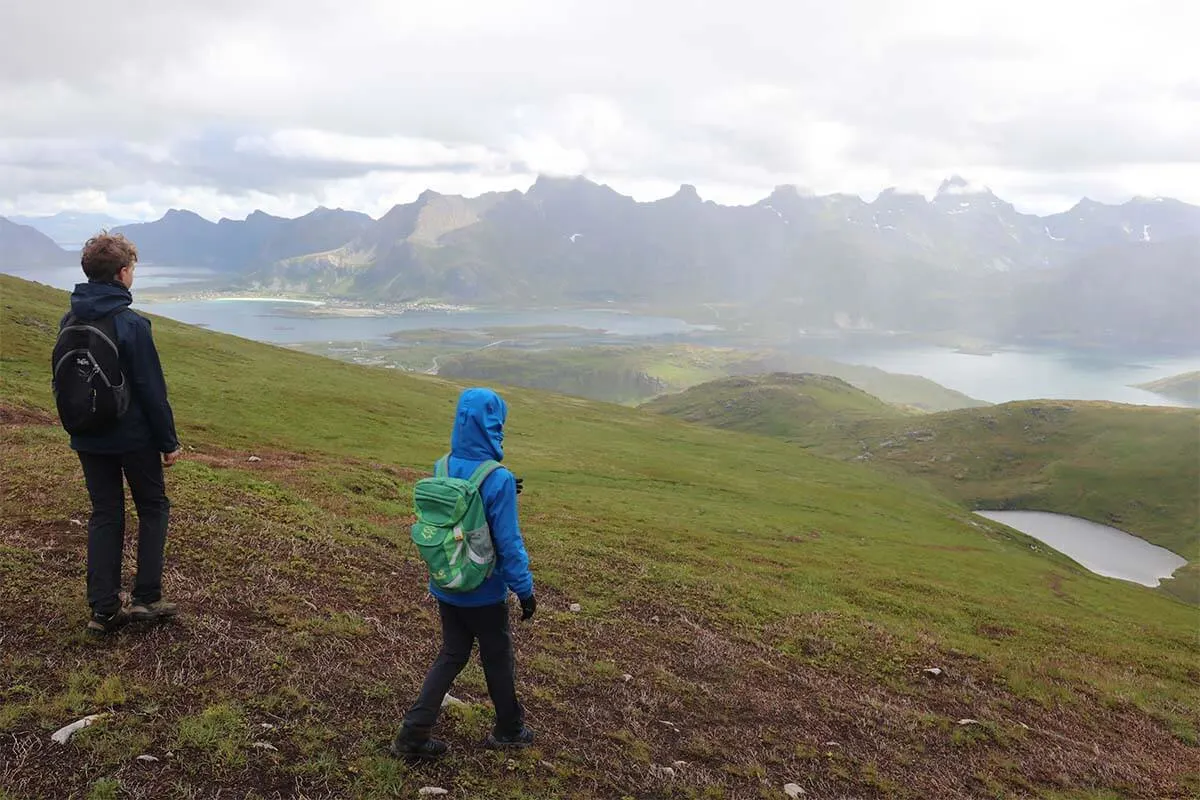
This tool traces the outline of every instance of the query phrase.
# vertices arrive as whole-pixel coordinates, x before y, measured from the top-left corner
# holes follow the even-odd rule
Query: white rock
[[[156,757],[148,754],[144,754],[136,757],[136,760],[149,763],[157,762],[160,760]]]
[[[574,613],[581,612],[582,606],[578,603],[573,603],[569,605],[569,610]]]
[[[419,789],[418,794],[421,796],[437,796],[448,795],[449,791],[447,789],[439,787],[428,786]]]
[[[271,730],[276,729],[274,725],[270,723],[260,723],[260,727],[265,730]]]
[[[66,744],[73,735],[80,730],[91,725],[96,721],[106,716],[105,714],[93,714],[63,727],[56,731],[51,737],[52,740],[60,744]]]
[[[268,742],[264,741],[256,741],[251,745],[253,748],[274,751],[278,751],[278,748],[274,745]]]
[[[252,455],[246,460],[251,463],[260,462],[262,459],[256,455]]]
[[[936,667],[928,668],[923,670],[923,674],[930,677],[934,678],[938,678],[943,677],[944,673],[943,669]]]
[[[980,724],[978,720],[973,719],[969,718],[964,718],[959,720],[958,720],[957,724],[961,726],[976,724]]]
[[[791,798],[797,798],[806,795],[806,791],[796,783],[789,783],[784,785],[783,790],[786,795]]]
[[[632,680],[633,676],[630,674],[626,673],[621,676],[623,682],[628,682]]]
[[[441,706],[442,710],[449,707],[467,707],[469,704],[459,699],[448,693],[444,697]]]
[[[83,527],[83,522],[79,520],[75,519],[71,519],[70,522],[72,525],[79,526]]]
[[[688,762],[680,760],[673,762],[672,766],[676,769],[681,769],[688,766]]]

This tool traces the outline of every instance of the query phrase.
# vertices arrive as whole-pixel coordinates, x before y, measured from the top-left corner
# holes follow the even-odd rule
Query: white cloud
[[[0,213],[51,211],[76,200],[161,213],[167,203],[193,202],[210,214],[309,208],[334,196],[369,211],[391,197],[410,201],[423,188],[469,193],[528,185],[536,172],[586,174],[627,192],[668,194],[684,181],[723,203],[761,196],[781,182],[872,197],[888,184],[931,192],[952,172],[984,183],[1025,210],[1068,205],[1081,193],[1116,202],[1137,194],[1174,195],[1200,203],[1200,68],[1191,37],[1200,27],[1200,4],[1152,0],[1108,0],[1081,6],[1073,0],[1016,0],[1006,3],[781,0],[614,2],[600,4],[574,0],[464,0],[419,4],[363,0],[348,14],[331,0],[125,0],[119,12],[79,0],[0,6],[0,26],[7,34],[0,67]]]

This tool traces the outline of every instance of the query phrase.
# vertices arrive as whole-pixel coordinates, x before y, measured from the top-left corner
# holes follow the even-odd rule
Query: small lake
[[[1047,512],[1014,510],[1010,511],[977,511],[978,515],[1011,527],[1037,539],[1074,560],[1094,573],[1153,587],[1188,562],[1177,554],[1118,529],[1075,517]]]

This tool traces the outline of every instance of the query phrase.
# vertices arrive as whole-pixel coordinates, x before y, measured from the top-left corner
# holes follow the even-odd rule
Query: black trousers
[[[161,599],[165,544],[168,526],[169,508],[160,453],[154,447],[144,450],[121,454],[78,453],[92,506],[88,530],[87,597],[93,613],[109,614],[121,609],[120,592],[125,521],[123,476],[128,481],[138,516],[137,572],[131,595],[134,601],[153,603]]]
[[[516,696],[515,683],[515,667],[507,603],[477,607],[458,607],[439,601],[443,643],[439,655],[427,674],[419,696],[404,718],[402,736],[412,742],[427,740],[439,714],[443,700],[456,677],[469,661],[475,639],[479,640],[479,652],[488,690],[496,712],[495,734],[503,736],[515,735],[522,730],[524,711]]]

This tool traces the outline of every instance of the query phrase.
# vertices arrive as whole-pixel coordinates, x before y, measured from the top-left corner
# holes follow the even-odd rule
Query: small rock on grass
[[[938,667],[930,667],[932,668],[927,668],[922,671],[925,676],[932,678],[941,678],[945,674],[943,669]]]
[[[432,796],[439,796],[448,795],[450,791],[441,787],[427,786],[422,788],[418,792],[419,796],[425,797]]]
[[[964,718],[957,721],[958,726],[965,726],[969,725],[980,724],[979,721],[971,718]]]
[[[135,760],[148,763],[158,762],[160,760],[156,757],[148,754],[138,755]]]
[[[441,706],[442,710],[450,707],[466,707],[468,704],[448,693],[444,697]]]
[[[264,741],[256,741],[251,744],[252,748],[274,751],[278,751],[278,748],[274,745],[268,742]]]
[[[784,784],[783,790],[786,795],[791,798],[797,798],[806,795],[805,790],[797,784],[793,783]]]
[[[90,725],[106,716],[105,714],[93,714],[76,721],[57,730],[51,737],[52,740],[60,744],[66,744],[73,735],[80,730]]]
[[[246,460],[251,463],[260,462],[262,459],[256,455],[252,455]]]
[[[577,613],[581,612],[582,608],[581,604],[577,603],[573,603],[569,605],[569,610],[573,613]]]

